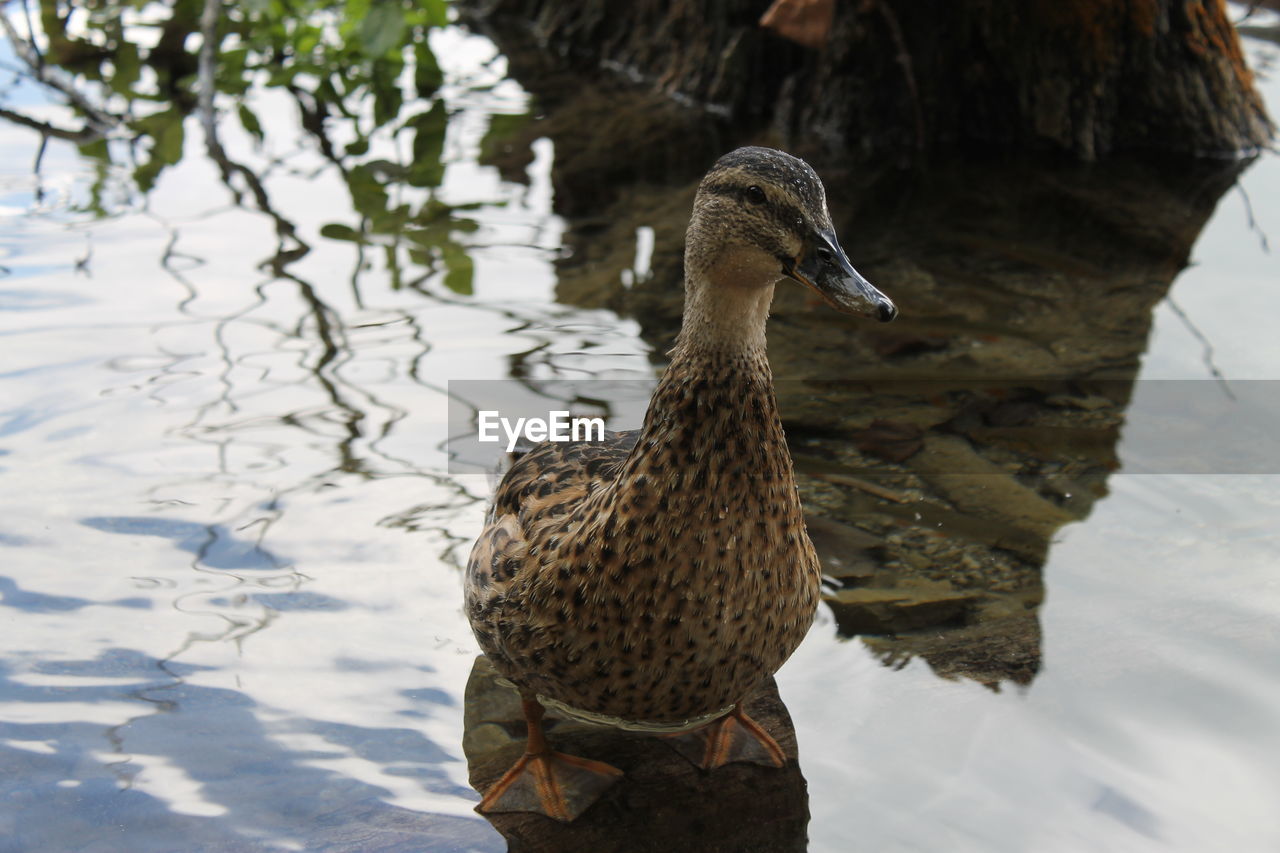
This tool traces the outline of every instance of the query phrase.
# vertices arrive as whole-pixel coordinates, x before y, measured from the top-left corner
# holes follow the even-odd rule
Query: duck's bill
[[[833,233],[829,230],[815,233],[800,257],[784,261],[783,271],[788,276],[813,289],[832,307],[843,312],[887,322],[896,317],[897,309],[893,302],[855,270]]]

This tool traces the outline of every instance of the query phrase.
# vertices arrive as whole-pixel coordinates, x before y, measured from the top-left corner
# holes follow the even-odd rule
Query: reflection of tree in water
[[[815,344],[798,338],[799,325],[784,318],[780,354],[796,376],[819,379],[797,384],[791,407],[792,434],[810,448],[801,451],[820,511],[836,520],[855,518],[874,538],[855,549],[863,558],[832,587],[832,604],[842,634],[860,634],[890,662],[921,654],[941,673],[965,675],[987,683],[1031,681],[1040,666],[1038,608],[1045,594],[1042,570],[1060,528],[1087,517],[1121,463],[1116,453],[1155,308],[1180,270],[1218,198],[1230,187],[1242,166],[1122,160],[1089,168],[992,164],[934,169],[925,183],[893,177],[868,185],[857,181],[845,196],[862,200],[858,210],[846,215],[845,231],[857,234],[866,266],[904,305],[904,322],[891,330],[832,329]],[[868,478],[887,488],[882,494],[866,485]]]
[[[828,564],[828,596],[841,636],[859,636],[890,665],[921,655],[942,675],[969,677],[989,685],[1031,682],[1041,664],[1038,607],[1046,595],[1042,573],[1053,540],[1062,526],[1087,517],[1119,463],[1116,450],[1153,316],[1214,206],[1246,164],[1133,157],[1087,167],[1046,161],[936,163],[919,173],[882,172],[814,158],[827,186],[836,225],[856,265],[900,305],[900,319],[886,326],[856,324],[812,306],[794,289],[779,287],[768,335],[778,394],[817,548]],[[682,238],[700,167],[661,158],[670,140],[718,141],[721,149],[757,140],[733,136],[720,120],[656,103],[652,94],[597,84],[582,86],[542,72],[538,48],[513,31],[497,34],[525,86],[559,107],[525,133],[551,136],[558,149],[584,152],[557,158],[553,178],[573,217],[565,240],[573,250],[559,265],[558,297],[567,303],[606,306],[640,319],[655,352],[662,352],[679,326]],[[656,234],[650,277],[630,288],[618,284],[641,226]],[[666,162],[656,177],[646,171],[595,189],[591,179],[610,150],[618,162]],[[610,102],[612,118],[588,141],[573,130],[590,122]]]
[[[216,588],[181,594],[174,606],[212,611],[227,625],[217,636],[193,635],[190,642],[239,640],[268,625],[276,611],[264,605],[246,617],[243,601],[226,598],[237,587],[295,591],[307,580],[278,554],[266,565],[214,566],[209,553],[249,539],[262,551],[291,494],[317,493],[347,476],[365,480],[404,476],[427,479],[441,497],[383,522],[433,532],[449,557],[466,543],[450,530],[456,515],[483,499],[444,473],[393,449],[389,440],[410,412],[366,377],[373,364],[392,377],[444,396],[444,385],[421,367],[433,348],[421,306],[470,304],[474,263],[459,237],[480,227],[465,213],[480,203],[452,205],[442,200],[447,138],[460,132],[450,119],[488,124],[488,134],[464,144],[484,147],[524,119],[508,100],[489,92],[501,75],[482,65],[474,80],[446,81],[427,36],[446,22],[444,0],[370,4],[367,0],[241,3],[179,1],[169,4],[106,1],[92,4],[10,4],[0,20],[21,66],[14,72],[68,108],[51,120],[4,106],[0,116],[40,134],[37,175],[50,138],[72,143],[95,168],[84,205],[73,212],[95,220],[116,217],[140,197],[143,210],[169,233],[158,266],[185,294],[177,306],[184,319],[151,327],[163,359],[148,383],[153,400],[164,404],[163,389],[195,376],[211,381],[214,393],[192,407],[192,419],[173,434],[211,450],[216,462],[207,474],[150,489],[152,504],[182,512],[185,493],[231,484],[235,496],[221,502],[201,541],[189,548],[194,569],[219,578]],[[210,313],[200,300],[229,300],[198,272],[212,259],[184,247],[184,228],[147,209],[147,197],[165,172],[192,152],[187,135],[198,123],[207,157],[236,208],[259,213],[270,221],[276,248],[258,264],[262,276],[229,296],[241,304]],[[350,202],[319,228],[319,240],[341,241],[353,249],[350,300],[357,312],[338,307],[344,297],[297,271],[318,240],[299,226],[300,216],[274,182],[297,173],[339,175]],[[535,339],[549,336],[547,319],[517,305],[491,308],[508,325]],[[422,297],[406,307],[367,309],[362,292],[388,283]],[[275,115],[283,104],[296,111],[297,123],[282,127]],[[212,344],[208,352],[188,343],[202,333]]]
[[[98,182],[92,187],[88,212],[102,216],[111,167],[126,167],[137,190],[146,195],[163,172],[183,158],[188,116],[199,114],[207,150],[239,206],[244,196],[274,220],[281,244],[270,265],[276,270],[307,251],[290,220],[275,210],[262,179],[271,166],[251,168],[229,156],[219,137],[220,126],[234,113],[240,130],[265,149],[270,141],[256,103],[264,91],[286,94],[297,109],[301,124],[323,156],[337,167],[349,190],[357,224],[331,223],[325,236],[383,248],[396,286],[405,258],[428,271],[446,270],[444,284],[460,293],[471,291],[471,261],[452,233],[475,228],[433,197],[444,175],[445,104],[439,92],[445,78],[427,40],[429,31],[446,23],[445,1],[370,3],[364,0],[224,4],[218,0],[164,4],[109,0],[86,5],[43,2],[34,17],[26,4],[0,18],[21,67],[17,76],[36,82],[68,106],[80,126],[69,127],[6,108],[0,115],[38,131],[43,137],[69,140],[101,165]],[[414,202],[394,203],[384,186],[390,180],[425,192]],[[406,139],[409,158],[377,156],[389,141],[397,146]]]
[[[414,539],[456,565],[469,545],[457,522],[486,498],[405,443],[412,401],[444,399],[431,313],[487,312],[528,347],[511,358],[513,374],[556,372],[558,324],[584,312],[513,300],[502,305],[474,303],[470,234],[479,228],[474,210],[504,206],[520,189],[507,184],[477,203],[449,204],[445,168],[523,122],[524,104],[493,88],[502,77],[493,60],[472,72],[476,79],[446,79],[427,44],[427,30],[443,23],[443,3],[324,3],[229,5],[180,1],[172,5],[103,2],[86,8],[45,4],[32,23],[49,37],[27,40],[21,6],[9,5],[4,22],[26,76],[70,108],[46,121],[7,108],[2,115],[51,139],[74,143],[93,168],[83,207],[68,213],[95,222],[140,210],[167,238],[153,261],[180,290],[170,319],[148,326],[147,355],[113,362],[123,372],[147,370],[140,389],[157,404],[180,409],[185,420],[163,439],[203,451],[195,472],[172,477],[141,495],[151,512],[82,520],[94,530],[169,538],[193,569],[187,578],[136,578],[140,587],[169,592],[174,610],[212,618],[152,661],[146,686],[121,691],[147,709],[104,732],[122,787],[141,764],[128,755],[147,735],[168,730],[154,718],[178,706],[190,716],[219,713],[200,704],[216,694],[188,683],[189,664],[207,644],[239,646],[292,610],[341,610],[351,604],[308,589],[307,565],[295,566],[279,524],[306,517],[306,503],[332,489],[401,477],[417,506],[390,509],[380,524],[427,534]],[[387,818],[420,835],[447,824],[479,850],[493,842],[476,821],[435,819],[380,805],[371,785],[366,811],[316,821],[326,842],[370,824],[369,837],[387,838]],[[148,198],[184,154],[210,164],[215,199],[192,226],[166,218]],[[206,251],[199,223],[215,214],[218,194],[229,194],[233,213],[263,218],[267,255],[228,265],[217,254],[242,255],[238,245]],[[441,765],[454,761],[454,750],[416,731],[405,754],[424,791],[463,797]],[[294,779],[336,780],[341,773],[309,772],[293,752],[257,746],[247,710],[226,722],[221,749],[251,740],[292,791]],[[388,731],[330,725],[303,712],[291,725],[381,764]],[[339,180],[349,202],[321,213],[296,209],[284,183],[300,175]],[[161,742],[151,749],[200,780],[207,747]],[[351,259],[350,273],[314,273],[317,250],[337,243]],[[549,212],[531,208],[495,218],[542,235]],[[237,806],[236,825],[270,824],[237,796],[216,790],[213,799]],[[547,240],[520,237],[521,252],[550,254]],[[280,108],[296,112],[297,122],[281,124]]]

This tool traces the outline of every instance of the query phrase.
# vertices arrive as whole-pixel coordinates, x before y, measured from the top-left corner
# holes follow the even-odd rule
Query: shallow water
[[[459,567],[483,521],[488,481],[450,469],[448,381],[595,376],[650,382],[665,329],[558,292],[566,223],[552,209],[553,141],[535,140],[524,183],[477,162],[492,117],[525,115],[532,103],[489,40],[451,28],[432,35],[446,78],[445,174],[433,200],[452,206],[450,236],[475,266],[467,287],[458,263],[321,235],[359,222],[343,179],[296,127],[293,107],[275,90],[253,95],[270,147],[259,149],[232,121],[223,123],[224,145],[264,178],[273,206],[311,250],[280,268],[273,219],[232,197],[205,153],[198,122],[188,117],[184,156],[142,195],[129,176],[52,141],[33,177],[37,136],[0,124],[0,471],[0,621],[0,850],[505,850],[505,840],[476,814],[463,751],[463,693],[477,650],[461,612]],[[1277,515],[1280,465],[1252,473],[1193,473],[1152,465],[1144,437],[1161,433],[1160,379],[1194,380],[1206,400],[1247,379],[1266,412],[1280,368],[1280,278],[1265,239],[1280,240],[1280,158],[1266,154],[1221,198],[1168,293],[1157,302],[1105,489],[1044,539],[1031,678],[939,677],[910,645],[899,648],[843,638],[826,607],[806,642],[779,675],[809,788],[810,850],[1270,850],[1280,846],[1280,653]],[[845,465],[841,442],[818,432],[796,452]],[[836,404],[796,403],[795,443]],[[776,358],[798,366],[785,330],[810,316],[782,307]],[[38,90],[23,89],[7,101],[60,119]],[[370,156],[406,158],[408,142],[381,135]],[[841,496],[811,485],[805,495],[837,519]],[[1280,79],[1262,80],[1273,114],[1280,113]],[[422,204],[428,190],[396,184],[405,204]],[[649,273],[642,248],[627,281]]]

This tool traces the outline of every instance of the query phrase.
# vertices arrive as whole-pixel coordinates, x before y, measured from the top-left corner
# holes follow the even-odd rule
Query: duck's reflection
[[[608,763],[624,771],[625,777],[571,824],[562,824],[541,815],[518,813],[484,815],[508,840],[511,851],[554,851],[560,853],[611,851],[733,851],[737,853],[802,851],[807,848],[808,802],[806,784],[798,766],[795,730],[771,680],[746,704],[748,713],[773,736],[789,759],[783,769],[732,763],[709,773],[698,769],[660,737],[576,723],[547,714],[547,731],[554,748]],[[501,683],[486,657],[476,658],[466,689],[464,749],[473,786],[483,793],[502,776],[524,749],[525,725],[517,692]]]

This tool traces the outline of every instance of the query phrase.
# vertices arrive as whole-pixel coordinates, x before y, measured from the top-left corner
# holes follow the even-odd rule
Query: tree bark
[[[611,74],[748,124],[772,125],[788,146],[911,158],[932,150],[987,148],[1053,150],[1089,160],[1120,150],[1157,150],[1199,157],[1245,157],[1266,144],[1273,132],[1222,0],[1067,0],[1032,5],[1014,0],[840,0],[824,47],[805,49],[762,29],[757,23],[768,4],[759,0],[631,0],[495,0],[471,18],[494,26],[531,25],[542,43],[577,73]]]

